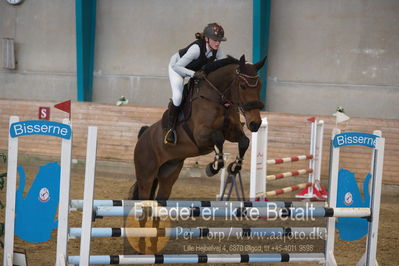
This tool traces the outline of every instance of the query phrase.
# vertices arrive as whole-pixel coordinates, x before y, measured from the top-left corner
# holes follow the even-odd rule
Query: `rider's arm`
[[[173,70],[183,77],[193,77],[193,76],[195,72],[191,70],[186,68],[187,65],[200,56],[200,49],[198,45],[194,43],[187,51],[172,67]]]

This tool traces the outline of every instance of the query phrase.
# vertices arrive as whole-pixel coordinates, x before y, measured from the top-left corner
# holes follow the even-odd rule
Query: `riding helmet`
[[[205,27],[203,31],[203,35],[209,38],[220,42],[221,41],[226,41],[226,39],[224,36],[224,30],[222,26],[217,23],[210,23]]]

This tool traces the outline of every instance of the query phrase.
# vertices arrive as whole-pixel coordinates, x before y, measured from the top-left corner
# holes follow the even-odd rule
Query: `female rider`
[[[164,143],[175,145],[177,142],[177,136],[175,128],[178,115],[180,110],[180,106],[184,87],[184,78],[187,77],[201,79],[206,75],[200,69],[206,64],[218,59],[226,58],[219,48],[221,41],[227,41],[225,40],[223,27],[216,23],[210,23],[204,28],[203,33],[195,33],[196,40],[172,56],[168,67],[170,84],[172,89],[172,98],[168,106],[169,112],[167,130],[164,139]]]

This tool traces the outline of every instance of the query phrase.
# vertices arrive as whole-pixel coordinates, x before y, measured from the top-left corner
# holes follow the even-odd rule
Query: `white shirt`
[[[195,44],[194,43],[180,59],[179,53],[175,54],[172,58],[175,57],[174,63],[172,62],[171,61],[171,66],[173,70],[183,77],[193,77],[193,76],[195,72],[185,67],[193,61],[199,58],[200,54],[200,49],[199,45]],[[216,56],[216,60],[222,59],[226,57],[223,53],[220,47],[217,51]],[[205,54],[208,59],[212,56],[212,49],[208,46],[210,45],[206,44],[206,50]]]

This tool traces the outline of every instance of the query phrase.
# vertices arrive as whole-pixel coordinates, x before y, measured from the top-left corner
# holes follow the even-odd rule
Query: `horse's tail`
[[[129,199],[132,200],[139,200],[139,195],[138,184],[137,182],[130,188],[129,195]],[[153,200],[155,199],[155,195],[158,184],[158,180],[156,177],[153,182],[150,196],[149,200]]]
[[[140,130],[139,129],[138,138],[140,138],[143,133],[150,127],[148,126],[142,126]]]

